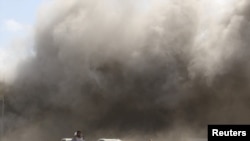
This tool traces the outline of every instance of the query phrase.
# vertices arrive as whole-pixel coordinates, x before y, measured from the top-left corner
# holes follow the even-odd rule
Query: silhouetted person
[[[74,138],[73,136],[72,141],[85,141],[81,131],[76,131],[74,134]]]

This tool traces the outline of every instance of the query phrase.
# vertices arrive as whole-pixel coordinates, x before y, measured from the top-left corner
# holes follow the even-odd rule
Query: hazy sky
[[[1,47],[12,39],[18,36],[22,36],[26,31],[28,27],[33,25],[36,16],[36,12],[39,6],[43,0],[21,0],[23,1],[17,0],[0,0],[0,19],[1,23],[0,32],[0,47]]]
[[[12,76],[13,70],[15,70],[16,64],[21,60],[27,56],[27,52],[29,52],[30,44],[27,37],[31,36],[33,26],[36,20],[36,16],[39,6],[46,0],[0,0],[0,78],[3,79],[8,79],[9,76]]]

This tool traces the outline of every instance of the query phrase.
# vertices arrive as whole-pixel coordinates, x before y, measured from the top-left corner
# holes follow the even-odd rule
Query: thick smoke
[[[249,104],[249,51],[248,46],[250,41],[249,37],[250,3],[246,0],[222,0],[218,1],[212,0],[183,0],[165,1],[157,0],[152,1],[142,0],[136,1],[109,0],[105,1],[91,0],[73,0],[69,1],[57,0],[41,9],[38,18],[35,35],[35,49],[36,55],[22,64],[19,69],[17,77],[8,97],[9,111],[7,121],[8,125],[6,133],[6,140],[17,140],[58,140],[63,137],[71,137],[74,130],[82,130],[88,140],[102,137],[118,137],[130,140],[144,140],[150,138],[154,138],[158,140],[179,140],[183,136],[205,136],[206,124],[213,123],[250,123]]]

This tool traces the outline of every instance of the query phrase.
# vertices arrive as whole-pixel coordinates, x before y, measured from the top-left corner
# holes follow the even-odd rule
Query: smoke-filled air
[[[4,141],[59,141],[64,137],[72,137],[75,130],[81,130],[87,141],[95,141],[99,138],[119,138],[125,141],[143,141],[151,139],[155,141],[185,141],[191,138],[206,138],[207,124],[250,124],[250,82],[250,47],[250,1],[245,0],[106,0],[53,0],[42,6],[37,14],[34,35],[34,55],[19,65],[15,79],[11,85],[6,98],[6,112],[4,121]]]

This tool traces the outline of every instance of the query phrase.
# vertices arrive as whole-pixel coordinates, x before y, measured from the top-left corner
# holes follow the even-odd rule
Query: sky
[[[39,6],[46,0],[0,0],[0,80],[2,79],[6,80],[13,79],[15,69],[20,61],[24,59],[30,54],[29,52],[31,45],[31,41],[30,43],[29,37],[31,37],[33,27],[36,20],[36,16]]]

